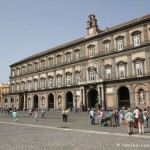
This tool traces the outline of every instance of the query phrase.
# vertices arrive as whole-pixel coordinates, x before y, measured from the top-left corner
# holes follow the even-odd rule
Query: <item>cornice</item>
[[[150,22],[150,14],[144,16],[143,17],[137,18],[127,22],[121,24],[113,27],[109,28],[106,30],[101,31],[99,34],[92,37],[87,38],[83,37],[67,43],[61,45],[47,50],[41,52],[26,58],[22,60],[10,65],[10,67],[12,67],[16,65],[18,65],[22,63],[24,63],[28,61],[48,55],[52,53],[58,52],[58,51],[73,47],[74,46],[86,43],[87,42],[95,40],[99,38],[102,38],[104,36],[111,35],[115,33],[115,32],[119,32],[120,31],[129,29],[138,25],[144,24],[148,22]]]

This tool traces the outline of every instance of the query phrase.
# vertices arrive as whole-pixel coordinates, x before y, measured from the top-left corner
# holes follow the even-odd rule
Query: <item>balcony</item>
[[[78,85],[85,85],[89,84],[102,83],[103,81],[103,79],[97,79],[99,80],[86,81],[79,82]]]

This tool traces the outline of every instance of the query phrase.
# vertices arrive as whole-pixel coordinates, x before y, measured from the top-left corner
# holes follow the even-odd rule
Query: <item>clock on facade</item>
[[[93,29],[92,27],[90,30],[89,28],[89,34],[92,34],[94,30]]]

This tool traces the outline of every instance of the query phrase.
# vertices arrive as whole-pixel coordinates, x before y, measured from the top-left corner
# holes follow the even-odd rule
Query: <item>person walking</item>
[[[148,123],[149,115],[147,110],[145,109],[144,108],[143,114],[145,118],[144,120],[146,121],[146,127],[148,127]]]
[[[143,133],[144,135],[144,120],[143,116],[142,109],[139,108],[138,119],[138,123],[139,133],[142,134]]]
[[[13,113],[12,111],[12,117],[13,115],[14,122],[18,122],[16,109],[14,109]]]
[[[66,116],[64,108],[62,111],[63,122],[66,122]]]
[[[119,112],[117,108],[115,108],[115,113],[114,117],[115,121],[115,126],[117,127],[119,124]]]
[[[125,124],[125,112],[123,108],[122,108],[119,113],[120,126],[124,126]]]
[[[31,117],[32,117],[32,110],[30,108],[29,111],[28,116]]]
[[[138,115],[139,111],[137,106],[136,109],[134,111],[134,127],[137,128],[138,128]]]
[[[89,115],[91,120],[91,125],[95,125],[95,113],[93,107],[92,106],[90,113],[89,111]]]
[[[65,112],[65,118],[66,116],[65,120],[68,121],[68,112],[69,114],[68,108]]]
[[[41,111],[41,118],[44,118],[45,120],[45,110],[43,108]]]
[[[98,108],[97,115],[97,124],[100,125],[101,125],[101,112]]]
[[[35,110],[35,119],[34,117],[35,121],[38,121],[38,110]]]
[[[109,120],[110,124],[111,127],[112,125],[112,111],[113,110],[109,109],[107,111],[107,116]]]
[[[128,108],[128,111],[125,116],[126,121],[127,125],[128,134],[131,135],[133,134],[133,126],[134,118],[134,114],[132,113],[132,109]]]

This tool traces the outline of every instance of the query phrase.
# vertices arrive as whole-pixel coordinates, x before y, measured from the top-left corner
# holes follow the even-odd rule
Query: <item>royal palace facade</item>
[[[97,21],[94,15],[90,15],[87,22],[87,32],[86,36],[59,46],[31,56],[20,61],[10,65],[11,70],[10,81],[10,93],[6,96],[7,102],[3,105],[11,107],[15,107],[18,109],[24,109],[39,108],[52,109],[56,110],[64,108],[64,109],[72,107],[73,108],[86,109],[90,107],[117,108],[124,106],[132,108],[136,106],[145,107],[150,105],[150,15],[143,16],[116,26],[102,30],[98,29]]]

